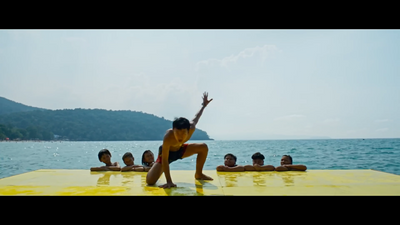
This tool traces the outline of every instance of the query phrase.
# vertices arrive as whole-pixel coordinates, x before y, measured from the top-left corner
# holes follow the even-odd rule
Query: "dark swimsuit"
[[[182,159],[182,157],[184,154],[188,145],[189,144],[183,144],[178,151],[169,151],[169,159],[168,157],[169,164],[179,159]],[[162,162],[162,144],[159,148],[159,152],[158,157],[156,161],[157,162],[161,164]]]

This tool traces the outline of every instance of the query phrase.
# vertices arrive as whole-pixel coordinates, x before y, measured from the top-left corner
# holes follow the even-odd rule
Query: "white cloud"
[[[306,117],[304,115],[292,114],[294,115],[290,115],[279,117],[274,119],[274,121],[284,121],[298,119]]]
[[[261,47],[259,47],[259,46],[251,48],[247,48],[240,52],[236,55],[232,55],[221,59],[216,59],[214,58],[197,62],[196,65],[196,71],[200,69],[203,65],[204,66],[208,67],[218,65],[222,67],[226,67],[227,68],[229,64],[234,63],[235,63],[239,60],[245,58],[249,58],[254,56],[258,54],[259,58],[260,56],[263,62],[268,56],[269,56],[280,50],[274,45],[265,45]]]

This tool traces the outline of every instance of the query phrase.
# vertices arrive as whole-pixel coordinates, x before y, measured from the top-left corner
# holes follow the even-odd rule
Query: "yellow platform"
[[[304,172],[296,172],[292,171],[286,172],[218,172],[214,170],[204,171],[204,173],[212,177],[214,181],[199,181],[194,179],[194,171],[171,170],[172,181],[178,186],[171,189],[162,189],[157,186],[165,183],[165,178],[163,174],[157,184],[149,187],[145,182],[147,172],[91,172],[87,170],[53,170],[43,169],[0,179],[0,195],[400,195],[400,175],[371,170],[311,170]]]

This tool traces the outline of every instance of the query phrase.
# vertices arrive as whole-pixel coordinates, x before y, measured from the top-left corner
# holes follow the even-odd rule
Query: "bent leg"
[[[185,152],[182,157],[182,158],[186,158],[195,154],[197,153],[195,178],[197,179],[204,180],[213,180],[212,178],[203,174],[202,171],[205,162],[208,154],[208,146],[204,143],[190,143],[186,148]]]
[[[148,185],[152,185],[155,184],[162,174],[163,173],[162,169],[162,165],[160,163],[156,162],[150,169],[147,174],[146,178],[146,182]]]

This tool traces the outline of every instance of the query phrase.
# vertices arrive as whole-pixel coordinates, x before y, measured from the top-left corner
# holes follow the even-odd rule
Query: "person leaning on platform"
[[[149,171],[152,166],[153,166],[155,162],[154,157],[154,155],[151,150],[145,150],[142,155],[142,161],[141,161],[143,166],[145,169],[145,171]]]
[[[136,165],[134,163],[134,158],[132,154],[133,153],[128,152],[123,155],[122,159],[124,162],[126,166],[121,169],[122,172],[133,171],[139,171],[141,172],[146,171],[146,169],[144,166]],[[147,170],[148,171],[148,168]]]
[[[292,165],[293,161],[291,156],[289,155],[283,155],[280,162],[281,166],[276,167],[275,170],[278,171],[303,171],[307,170],[307,167],[304,165]]]
[[[275,167],[271,165],[264,165],[264,161],[265,157],[259,152],[257,152],[252,155],[252,157],[253,165],[245,165],[244,168],[245,171],[274,171],[275,169]]]
[[[108,149],[103,149],[99,151],[98,155],[99,161],[104,163],[107,165],[100,167],[93,167],[89,169],[92,171],[119,171],[121,170],[120,166],[118,162],[111,163],[111,154]]]
[[[237,158],[236,157],[236,156],[230,153],[229,153],[224,156],[224,165],[220,165],[216,167],[216,171],[235,172],[244,171],[244,167],[240,165],[236,165]]]

